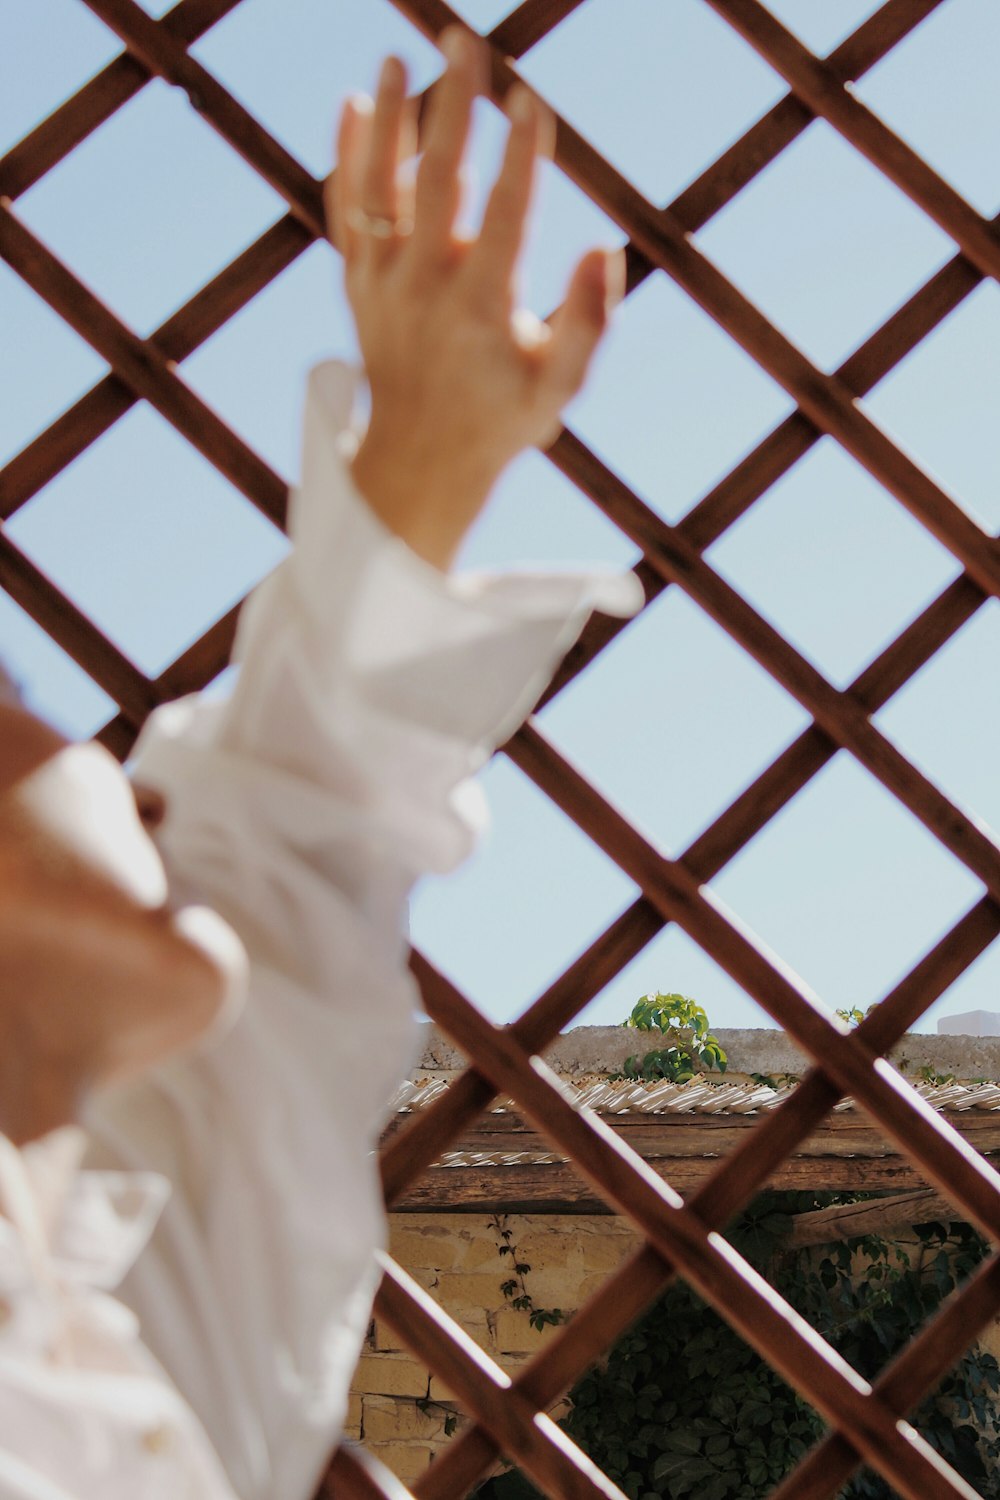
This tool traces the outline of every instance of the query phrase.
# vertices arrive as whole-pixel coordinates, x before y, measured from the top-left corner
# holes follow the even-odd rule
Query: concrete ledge
[[[980,1078],[1000,1081],[1000,1037],[991,1037],[908,1033],[889,1056],[901,1072],[913,1074],[925,1066],[963,1081]],[[619,1026],[580,1026],[561,1036],[544,1057],[564,1077],[620,1071],[627,1056],[649,1050],[656,1045],[656,1034],[627,1030]],[[808,1070],[809,1059],[784,1032],[776,1029],[720,1028],[714,1032],[728,1056],[730,1073],[800,1074]],[[418,1068],[448,1075],[467,1066],[467,1058],[432,1025],[427,1024]]]

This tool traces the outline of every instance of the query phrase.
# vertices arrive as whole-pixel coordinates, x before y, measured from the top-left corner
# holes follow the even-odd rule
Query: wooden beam
[[[762,1121],[765,1111],[752,1114],[642,1113],[637,1111],[624,1114],[601,1114],[600,1118],[645,1159],[722,1156],[737,1145]],[[820,1125],[799,1147],[799,1154],[813,1156],[843,1155],[867,1157],[898,1156],[898,1148],[865,1112],[853,1109],[829,1114]],[[552,1150],[552,1144],[512,1108],[484,1114],[464,1130],[448,1151],[483,1153],[543,1153]],[[1000,1152],[1000,1110],[948,1111],[947,1122],[982,1153]],[[407,1113],[399,1113],[384,1133],[383,1142],[388,1141],[413,1118]]]
[[[503,1164],[437,1165],[432,1167],[393,1204],[393,1211],[408,1213],[481,1213],[494,1211],[579,1214],[611,1211],[568,1162],[513,1161]],[[832,1113],[792,1157],[780,1164],[767,1183],[772,1188],[820,1191],[927,1191],[927,1184],[913,1164],[901,1155],[861,1111]],[[687,1197],[717,1168],[719,1159],[747,1139],[747,1133],[760,1123],[760,1115],[635,1115],[602,1117],[662,1177]],[[484,1115],[476,1125],[466,1130],[453,1150],[483,1153],[535,1153],[551,1147],[512,1110]],[[985,1156],[1000,1159],[1000,1112],[970,1111],[948,1114],[949,1122]],[[403,1114],[390,1125],[385,1138],[396,1133],[410,1117]],[[959,1210],[950,1210],[950,1218],[961,1218]]]
[[[393,1206],[393,1213],[468,1213],[519,1212],[558,1214],[587,1214],[612,1212],[568,1163],[431,1168]],[[902,1157],[862,1158],[812,1156],[791,1158],[781,1165],[767,1182],[769,1188],[837,1192],[917,1189],[923,1181]],[[717,1164],[711,1159],[689,1157],[672,1160],[655,1159],[648,1164],[685,1197],[703,1184]],[[951,1217],[962,1217],[954,1209]]]
[[[791,1248],[830,1243],[871,1234],[888,1237],[908,1229],[917,1224],[962,1222],[961,1215],[939,1194],[932,1189],[925,1189],[879,1199],[835,1206],[795,1216],[787,1245]]]

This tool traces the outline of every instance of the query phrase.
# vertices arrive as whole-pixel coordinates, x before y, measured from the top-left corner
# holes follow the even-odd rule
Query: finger
[[[418,149],[418,100],[408,97],[404,104],[400,129],[399,158],[400,166],[397,178],[397,216],[412,230],[415,211],[415,186],[416,160]]]
[[[469,259],[469,273],[477,279],[479,292],[486,300],[509,306],[515,269],[523,243],[526,221],[532,197],[537,156],[550,122],[527,87],[516,86],[507,105],[511,124],[502,165],[487,204],[478,240]]]
[[[441,48],[449,63],[435,88],[431,102],[422,158],[417,177],[414,250],[437,259],[450,248],[454,225],[460,202],[460,169],[470,126],[472,105],[482,77],[484,56],[481,48],[467,32],[450,27],[442,39]]]
[[[610,252],[595,250],[584,256],[572,275],[564,303],[552,320],[552,338],[547,349],[545,381],[562,404],[568,401],[582,386],[590,361],[607,323],[611,308],[621,295],[624,279],[624,257],[620,251]]]
[[[383,64],[377,89],[366,160],[363,166],[360,191],[362,210],[371,216],[393,220],[398,218],[398,199],[397,184],[406,96],[406,69],[398,58],[388,57]]]
[[[359,208],[361,169],[372,110],[371,100],[359,95],[346,100],[341,113],[336,144],[337,165],[325,183],[324,196],[328,235],[347,260],[351,259],[358,249],[359,236],[350,226],[352,208]]]

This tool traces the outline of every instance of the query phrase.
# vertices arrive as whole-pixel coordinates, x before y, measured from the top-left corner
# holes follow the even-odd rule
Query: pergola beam
[[[485,1213],[498,1211],[541,1213],[605,1213],[611,1211],[568,1161],[532,1161],[531,1156],[551,1150],[544,1137],[512,1110],[483,1116],[448,1148],[452,1152],[486,1159],[432,1166],[393,1203],[394,1211],[408,1213]],[[770,1188],[824,1191],[873,1191],[910,1189],[899,1223],[925,1222],[904,1217],[910,1203],[933,1201],[920,1170],[863,1114],[854,1110],[830,1114],[765,1180]],[[759,1114],[647,1114],[601,1115],[605,1124],[671,1186],[686,1196],[705,1184],[721,1158],[747,1143],[761,1122]],[[985,1157],[1000,1163],[1000,1112],[971,1110],[947,1114],[948,1122]],[[386,1143],[405,1126],[400,1114],[385,1134]],[[963,1217],[948,1205],[947,1218]],[[940,1208],[927,1218],[941,1217]]]

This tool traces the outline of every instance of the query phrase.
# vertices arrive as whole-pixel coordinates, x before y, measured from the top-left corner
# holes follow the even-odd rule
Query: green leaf
[[[668,1433],[664,1440],[665,1447],[674,1452],[689,1454],[694,1454],[698,1452],[701,1446],[699,1437],[689,1430],[682,1428],[676,1428]]]
[[[654,1481],[675,1479],[690,1460],[686,1455],[675,1453],[664,1453],[654,1463],[652,1473]]]

